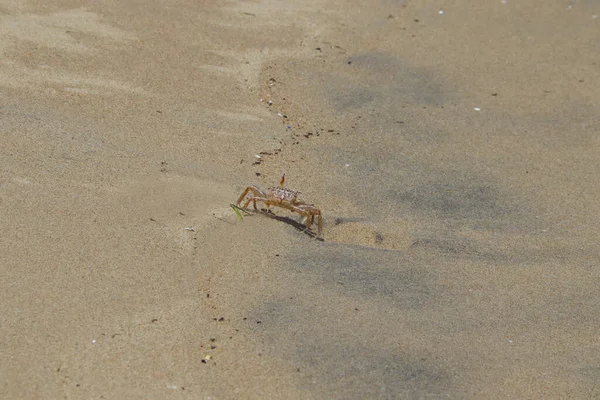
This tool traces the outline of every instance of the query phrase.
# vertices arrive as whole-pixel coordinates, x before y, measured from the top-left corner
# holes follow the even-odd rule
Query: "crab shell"
[[[295,203],[297,199],[298,194],[300,194],[300,192],[290,190],[285,188],[279,187],[271,187],[269,189],[274,197],[280,200],[281,201],[286,201],[291,203]]]

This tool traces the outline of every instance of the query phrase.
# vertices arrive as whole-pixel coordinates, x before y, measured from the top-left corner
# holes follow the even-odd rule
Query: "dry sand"
[[[7,399],[315,398],[600,398],[600,44],[600,5],[593,1],[430,2],[361,1],[93,1],[24,2],[1,0],[0,5],[0,288],[0,397]],[[325,216],[324,242],[299,231],[296,217],[276,209],[284,221],[253,214],[239,221],[229,206],[247,185],[274,186],[284,171],[287,185],[321,208]]]

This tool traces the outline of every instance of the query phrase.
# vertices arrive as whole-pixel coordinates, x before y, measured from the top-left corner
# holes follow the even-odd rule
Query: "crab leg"
[[[242,201],[246,196],[249,192],[253,194],[248,200],[243,208],[246,209],[249,204],[249,202],[253,200],[254,209],[257,209],[256,204],[256,200],[262,200],[262,201],[266,200],[267,196],[261,189],[255,186],[248,186],[241,195],[235,204],[239,206]]]
[[[256,210],[258,210],[256,206],[256,202],[258,201],[262,201],[267,207],[267,209],[270,204],[270,200],[268,198],[253,196],[252,196],[248,198],[243,208],[244,209],[246,209],[251,201],[253,201],[255,211]]]
[[[306,217],[305,223],[308,230],[314,221],[315,216],[317,216],[318,222],[318,233],[316,237],[320,237],[322,233],[322,216],[320,210],[316,209],[312,206],[306,205],[302,206],[298,206],[290,205],[289,209],[298,213]]]

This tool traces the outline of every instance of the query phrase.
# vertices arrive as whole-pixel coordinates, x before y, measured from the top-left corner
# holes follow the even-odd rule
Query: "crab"
[[[241,210],[246,210],[252,201],[255,210],[258,210],[256,205],[257,201],[263,202],[268,209],[271,206],[281,207],[301,215],[305,218],[306,229],[309,229],[314,222],[316,216],[317,219],[318,231],[316,238],[322,237],[323,218],[320,209],[311,204],[306,203],[297,199],[300,192],[291,190],[284,187],[285,177],[284,173],[280,180],[280,186],[268,188],[266,192],[255,186],[248,186],[237,200],[236,204]],[[239,206],[245,198],[247,200],[242,207]],[[249,193],[251,195],[246,197]]]

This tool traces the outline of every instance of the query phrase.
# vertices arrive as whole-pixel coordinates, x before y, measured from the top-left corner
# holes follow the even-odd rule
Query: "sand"
[[[599,4],[592,2],[415,2],[305,1],[18,2],[2,0],[0,4],[0,288],[0,397],[7,399],[284,398],[288,399],[443,398],[600,398],[600,134]],[[300,198],[319,207],[325,217],[323,241],[316,240],[298,224],[298,216],[276,208],[277,219],[255,213],[239,220],[229,206],[248,185],[275,186],[284,172],[287,187],[301,191]]]

